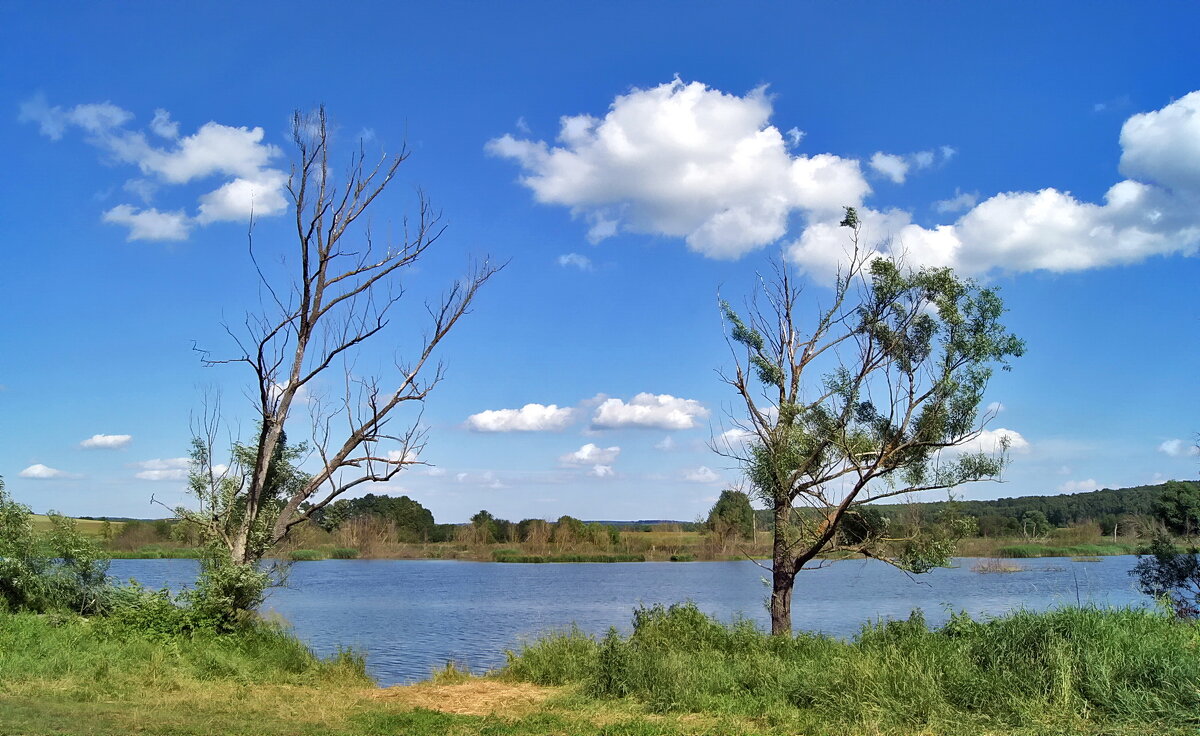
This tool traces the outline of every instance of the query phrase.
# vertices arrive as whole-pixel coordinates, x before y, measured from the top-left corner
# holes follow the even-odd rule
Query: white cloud
[[[442,468],[438,467],[430,467],[425,470],[425,474],[432,477],[440,477],[446,475],[446,470]]]
[[[102,220],[107,223],[122,225],[129,228],[128,241],[142,240],[159,241],[173,241],[186,240],[190,233],[191,221],[183,211],[163,212],[153,208],[140,210],[128,204],[121,204],[103,213]]]
[[[1200,455],[1200,448],[1196,444],[1179,439],[1170,439],[1161,443],[1158,447],[1158,451],[1163,453],[1171,457],[1194,457]]]
[[[712,258],[736,258],[785,236],[789,218],[798,214],[804,230],[787,244],[786,257],[817,278],[830,277],[845,259],[849,233],[839,226],[843,206],[856,206],[865,228],[863,241],[916,265],[951,266],[965,275],[1032,271],[1069,272],[1138,262],[1157,255],[1194,253],[1200,245],[1200,91],[1193,92],[1157,110],[1129,117],[1122,129],[1120,170],[1127,178],[1112,185],[1099,202],[1087,202],[1051,185],[1035,191],[1004,191],[980,201],[976,194],[960,192],[933,205],[940,214],[961,213],[954,222],[925,226],[904,210],[862,206],[870,190],[858,161],[833,154],[791,155],[786,135],[770,123],[772,104],[763,87],[740,96],[678,80],[648,89],[636,89],[616,97],[603,117],[580,115],[562,117],[556,143],[505,136],[488,142],[488,152],[517,161],[523,169],[522,181],[540,202],[565,206],[590,224],[593,241],[625,231],[684,238],[691,249]],[[945,163],[958,153],[952,146],[902,155],[879,152],[871,159],[875,169],[900,182],[916,169]]]
[[[881,151],[873,154],[868,164],[878,173],[888,178],[895,183],[900,184],[904,183],[910,171],[914,169],[920,170],[933,166],[937,158],[935,152],[931,150],[927,150],[902,155],[888,154]],[[942,150],[943,160],[948,161],[955,153],[954,149],[943,145]]]
[[[39,480],[54,479],[67,479],[78,478],[78,475],[70,473],[38,463],[31,465],[20,471],[19,476],[23,478]]]
[[[125,447],[132,441],[132,436],[127,434],[106,435],[104,434],[96,434],[81,442],[80,446],[84,448],[95,449],[116,449]]]
[[[985,409],[985,414],[994,416],[1004,411],[1006,407],[1001,402],[995,401],[988,404]]]
[[[558,431],[568,426],[574,420],[574,410],[566,407],[561,408],[554,404],[546,405],[530,403],[519,409],[511,409],[489,410],[472,415],[467,420],[467,427],[475,431],[486,432],[535,431]]]
[[[575,267],[582,271],[590,271],[593,267],[591,260],[586,256],[574,252],[562,255],[557,258],[558,265],[565,267]]]
[[[169,112],[163,109],[156,109],[152,120],[149,127],[157,135],[166,139],[174,139],[178,138],[179,130],[179,124],[171,119]]]
[[[593,466],[588,474],[598,478],[612,477],[615,474],[613,468],[609,465],[598,464]]]
[[[947,448],[947,452],[982,452],[993,454],[1001,451],[1006,440],[1008,452],[1013,453],[1024,454],[1030,451],[1031,445],[1020,433],[1013,430],[1002,428],[995,429],[984,429],[974,440],[956,446],[952,448]]]
[[[871,168],[895,183],[901,184],[905,181],[909,168],[909,164],[902,156],[880,152],[875,152],[869,161]]]
[[[943,200],[938,200],[934,202],[933,207],[936,211],[942,214],[949,214],[968,210],[975,206],[979,198],[979,192],[963,192],[956,188],[954,196]]]
[[[709,416],[709,411],[699,401],[680,398],[665,394],[638,393],[628,403],[616,398],[606,399],[598,406],[592,420],[592,427],[600,429],[607,429],[633,427],[667,429],[672,430],[689,429],[696,426],[697,420]]]
[[[703,483],[712,483],[717,482],[720,478],[714,471],[706,466],[701,466],[693,470],[686,471],[684,474],[684,479],[690,482]]]
[[[147,202],[158,184],[181,185],[218,176],[227,181],[199,198],[196,216],[188,216],[182,209],[168,212],[152,209],[140,211],[128,204],[118,205],[104,214],[103,221],[130,227],[129,240],[180,240],[187,239],[191,226],[221,221],[246,221],[253,217],[281,214],[288,208],[284,193],[288,174],[269,165],[282,154],[277,146],[264,142],[264,129],[228,126],[214,122],[205,123],[192,135],[179,137],[179,126],[165,110],[157,109],[147,128],[167,145],[163,148],[151,143],[144,131],[126,128],[134,115],[110,103],[79,105],[73,108],[50,107],[41,95],[21,104],[20,120],[37,123],[42,134],[58,141],[72,126],[83,131],[87,142],[102,151],[109,160],[136,166],[146,179],[132,179],[125,187]]]
[[[655,449],[662,451],[670,451],[674,449],[676,445],[676,443],[673,437],[669,435],[667,435],[660,441],[654,445]]]
[[[186,479],[191,462],[189,458],[182,457],[180,458],[153,459],[135,463],[135,467],[142,468],[139,472],[135,473],[136,478],[149,481],[181,481]],[[219,473],[222,466],[218,466],[213,469]]]
[[[725,431],[719,436],[718,448],[726,448],[737,449],[742,445],[750,441],[756,437],[756,433],[739,427],[735,427]]]
[[[1101,203],[1085,202],[1051,186],[1035,192],[1001,192],[972,207],[954,223],[927,228],[913,223],[909,212],[860,208],[867,242],[890,241],[880,247],[895,254],[904,253],[908,263],[952,267],[965,274],[980,274],[995,270],[1068,272],[1141,261],[1156,255],[1195,252],[1200,242],[1200,94],[1197,90],[1155,112],[1131,116],[1122,128],[1120,170],[1128,178],[1111,185]],[[838,218],[832,216],[822,220],[811,220],[802,235],[787,247],[788,257],[814,275],[829,276],[844,258],[848,232],[837,226]]]
[[[857,205],[870,189],[856,161],[828,154],[792,156],[783,132],[769,123],[773,104],[763,87],[740,96],[677,80],[647,89],[636,88],[615,98],[602,119],[585,114],[561,117],[557,145],[505,135],[486,144],[489,153],[517,161],[525,172],[521,180],[541,203],[564,205],[591,224],[590,236],[594,242],[623,231],[683,237],[691,249],[711,258],[732,259],[780,239],[785,233],[789,215],[795,211],[830,216],[846,205]],[[790,138],[798,143],[799,129]]]
[[[613,446],[606,448],[602,448],[592,443],[586,443],[578,450],[562,456],[558,459],[563,465],[572,466],[603,464],[609,464],[614,463],[621,451],[620,446]]]
[[[806,134],[805,132],[796,127],[791,127],[786,133],[789,142],[791,146],[798,146],[801,142]]]
[[[1088,492],[1100,489],[1099,484],[1093,479],[1089,479],[1083,480],[1075,480],[1067,481],[1057,487],[1058,493],[1071,493]]]

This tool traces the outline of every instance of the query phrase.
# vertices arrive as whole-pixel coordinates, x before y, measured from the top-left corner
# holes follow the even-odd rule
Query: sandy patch
[[[521,715],[532,711],[557,692],[556,688],[540,686],[534,684],[480,679],[473,679],[462,683],[450,685],[419,684],[410,686],[399,686],[372,691],[371,698],[403,703],[414,708],[422,708],[460,715],[489,715],[494,714]]]

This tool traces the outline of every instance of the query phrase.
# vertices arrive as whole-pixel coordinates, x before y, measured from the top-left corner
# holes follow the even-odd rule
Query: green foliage
[[[961,612],[939,629],[930,628],[918,611],[907,620],[869,624],[850,642],[810,635],[769,637],[744,620],[722,626],[689,604],[636,611],[633,634],[625,638],[611,632],[600,641],[574,632],[548,636],[511,655],[505,672],[516,678],[544,684],[576,684],[596,698],[631,697],[657,711],[742,715],[786,723],[792,733],[997,733],[1015,729],[1030,733],[1050,733],[1037,726],[1058,723],[1053,733],[1082,733],[1104,726],[1107,733],[1122,733],[1124,725],[1153,724],[1158,728],[1187,729],[1200,723],[1200,660],[1193,655],[1200,642],[1200,630],[1149,610],[1064,609],[1046,613],[1017,612],[997,619],[975,621]]]
[[[1172,533],[1190,537],[1200,532],[1200,485],[1193,483],[1184,483],[1176,481],[1169,481],[1163,485],[1161,493],[1155,503],[1153,509],[1156,517],[1160,519]]]
[[[359,557],[359,550],[352,548],[334,548],[330,553],[330,557],[333,559],[343,559],[341,560],[356,559]]]
[[[1137,579],[1137,585],[1143,593],[1167,601],[1178,617],[1192,619],[1200,617],[1200,550],[1194,547],[1181,553],[1170,538],[1158,535],[1147,548],[1139,551],[1138,562],[1129,574]]]
[[[29,508],[16,502],[7,493],[0,478],[0,610],[43,612],[65,610],[87,615],[102,612],[108,604],[109,583],[107,575],[108,560],[96,544],[77,530],[75,520],[53,513],[49,514],[51,525],[49,532],[37,533],[33,528]]]
[[[717,501],[709,511],[705,525],[708,530],[722,536],[736,536],[747,540],[752,536],[754,520],[753,512],[748,495],[744,492],[726,489],[722,491]]]
[[[306,549],[299,549],[289,552],[289,559],[293,561],[317,561],[325,559],[325,555],[320,550]]]
[[[1042,537],[1049,533],[1052,527],[1046,516],[1041,511],[1035,510],[1025,511],[1019,521],[1019,528],[1023,536],[1030,538]]]

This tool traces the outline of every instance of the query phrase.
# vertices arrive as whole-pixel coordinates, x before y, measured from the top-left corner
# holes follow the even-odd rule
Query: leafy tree
[[[996,291],[959,278],[949,268],[907,270],[895,261],[860,250],[858,213],[848,207],[842,224],[851,231],[849,262],[836,280],[832,297],[806,328],[799,323],[799,289],[782,263],[772,279],[760,279],[763,288],[744,318],[725,302],[720,304],[737,364],[734,375],[721,374],[745,404],[745,415],[737,423],[751,437],[744,447],[717,448],[740,461],[755,490],[774,514],[771,609],[772,633],[783,634],[791,631],[791,599],[796,575],[823,553],[837,550],[878,558],[917,573],[948,561],[954,539],[968,528],[959,516],[934,529],[918,530],[902,541],[872,532],[859,541],[840,533],[845,521],[865,504],[912,492],[952,488],[964,483],[997,479],[1007,459],[1004,442],[994,453],[959,448],[982,436],[979,407],[993,368],[1022,353],[1025,345],[1002,326],[1003,303]],[[798,503],[809,512],[792,513]]]
[[[752,537],[754,526],[754,516],[749,497],[745,492],[727,489],[722,491],[718,499],[710,510],[705,523],[706,529],[721,539],[733,537],[748,539]]]
[[[1179,553],[1170,537],[1156,536],[1149,547],[1138,554],[1138,562],[1129,574],[1137,578],[1138,588],[1145,594],[1168,601],[1178,617],[1191,619],[1200,616],[1200,551],[1194,547],[1185,553]]]
[[[1037,510],[1029,510],[1024,513],[1020,520],[1020,528],[1022,535],[1028,539],[1034,539],[1042,537],[1048,534],[1053,527],[1045,514]]]
[[[1154,513],[1173,533],[1191,537],[1200,531],[1200,488],[1195,484],[1187,484],[1176,481],[1168,481],[1164,486],[1161,494],[1154,505]]]

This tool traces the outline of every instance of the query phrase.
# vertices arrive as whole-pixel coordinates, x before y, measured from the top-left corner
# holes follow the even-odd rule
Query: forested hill
[[[1041,512],[1050,524],[1061,527],[1076,523],[1124,517],[1143,517],[1156,515],[1155,506],[1168,484],[1179,483],[1193,492],[1200,491],[1200,481],[1171,481],[1161,484],[1067,494],[1022,496],[983,501],[975,500],[962,500],[953,502],[959,512],[980,519],[980,532],[987,534],[1004,532],[1030,511]],[[946,507],[948,501],[926,503],[881,505],[883,511],[903,508],[905,513],[919,512],[922,518],[931,518]],[[756,511],[759,528],[770,528],[772,521],[770,510]]]
[[[1119,516],[1150,516],[1155,514],[1155,505],[1170,481],[1166,483],[1068,494],[1023,496],[985,501],[967,500],[953,502],[960,512],[980,519],[991,516],[1020,518],[1028,511],[1040,511],[1052,525],[1061,526],[1087,521],[1097,521],[1104,517]],[[923,516],[931,515],[942,509],[948,501],[916,504]],[[1193,491],[1200,489],[1200,481],[1178,481]]]

